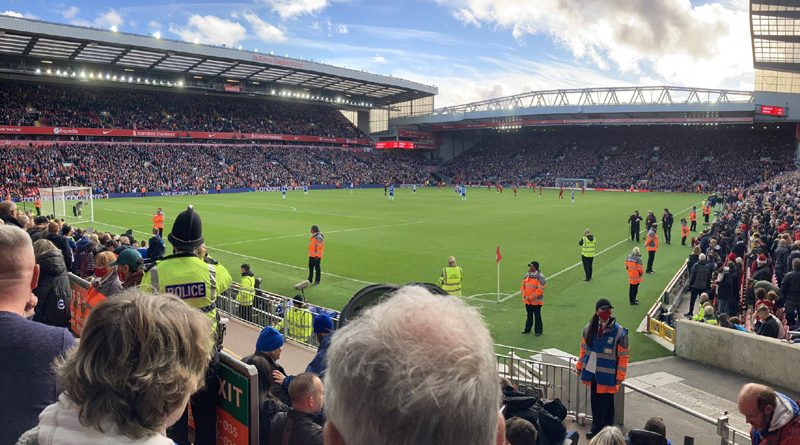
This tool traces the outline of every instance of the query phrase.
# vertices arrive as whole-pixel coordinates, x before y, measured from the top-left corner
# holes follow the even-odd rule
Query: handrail
[[[638,387],[627,382],[621,382],[624,387],[640,393],[648,397],[663,403],[671,407],[697,418],[711,424],[716,424],[717,420],[713,418],[672,401],[659,395]]]

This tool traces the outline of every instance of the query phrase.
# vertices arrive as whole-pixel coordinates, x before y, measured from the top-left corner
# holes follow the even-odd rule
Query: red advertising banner
[[[21,126],[0,126],[0,134],[23,135],[81,136],[120,137],[154,138],[175,139],[180,138],[226,140],[237,139],[283,141],[292,141],[308,143],[323,143],[370,146],[373,142],[368,139],[335,138],[316,136],[303,136],[275,134],[242,133],[222,132],[204,132],[157,130],[140,130],[118,129],[47,127]]]
[[[229,92],[241,92],[241,87],[238,85],[233,85],[228,84],[224,85],[224,91]]]
[[[419,139],[428,138],[433,138],[433,133],[424,131],[413,130],[399,129],[398,132],[398,136],[401,138],[415,138]]]

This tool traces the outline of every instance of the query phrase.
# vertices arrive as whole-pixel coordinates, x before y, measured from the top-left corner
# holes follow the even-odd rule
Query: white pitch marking
[[[366,227],[362,227],[325,231],[324,234],[334,233],[338,233],[356,231],[377,229],[399,227],[418,224],[422,224],[424,221],[416,221],[399,224],[383,225]],[[218,244],[215,246],[226,246],[251,243],[254,242],[265,241],[288,238],[309,236],[308,232],[303,234],[285,235],[283,236],[271,237],[242,241]]]

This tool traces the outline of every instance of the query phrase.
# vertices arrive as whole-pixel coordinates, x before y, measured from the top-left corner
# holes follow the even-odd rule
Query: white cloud
[[[94,22],[95,26],[102,28],[120,27],[124,22],[121,14],[114,9],[110,9],[106,12],[98,15]]]
[[[338,24],[340,25],[337,25],[337,33],[342,34],[347,34],[349,33],[349,29],[347,25],[342,24]]]
[[[148,29],[152,31],[156,31],[161,29],[163,25],[159,22],[154,20],[150,20],[147,24]]]
[[[372,58],[373,62],[381,64],[387,63],[387,61],[385,57],[380,55],[377,55]]]
[[[251,26],[258,37],[265,42],[282,42],[287,39],[283,30],[275,26],[264,21],[253,12],[247,12],[242,14],[242,16]]]
[[[751,49],[748,19],[748,3],[744,0],[722,0],[695,6],[688,0],[619,0],[611,2],[591,2],[576,0],[539,0],[535,2],[512,0],[439,0],[453,8],[452,15],[464,23],[473,26],[486,25],[509,30],[515,38],[523,40],[526,35],[547,34],[558,44],[566,48],[578,59],[590,61],[601,70],[613,68],[630,75],[652,75],[664,83],[703,86],[731,87],[740,85],[742,76],[752,77]]]
[[[202,16],[200,15],[192,15],[185,26],[178,26],[170,23],[169,31],[177,35],[185,41],[191,42],[196,41],[204,44],[233,46],[246,38],[246,30],[244,26],[239,23],[211,15]]]
[[[313,15],[318,13],[325,9],[329,4],[329,0],[262,0],[267,4],[272,7],[272,10],[278,14],[282,20],[285,20],[297,17],[303,15]]]
[[[21,13],[15,11],[7,10],[0,14],[1,15],[12,17],[21,18],[26,17]]]
[[[66,19],[70,20],[75,18],[80,11],[80,8],[76,6],[70,6],[68,9],[62,12],[62,16]]]

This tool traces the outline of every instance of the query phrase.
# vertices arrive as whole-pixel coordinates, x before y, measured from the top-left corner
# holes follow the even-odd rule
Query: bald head
[[[765,385],[753,383],[750,383],[743,386],[738,397],[738,409],[745,417],[747,422],[755,429],[761,431],[766,429],[769,425],[777,403],[777,396],[775,390]]]
[[[39,266],[36,264],[31,239],[25,231],[13,226],[0,226],[0,310],[22,314],[27,310],[26,305],[31,297],[31,290],[35,288],[38,282]]]
[[[12,201],[2,201],[0,204],[0,215],[7,215],[12,217],[16,217],[16,212],[17,208],[15,203]]]

